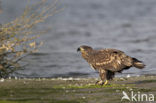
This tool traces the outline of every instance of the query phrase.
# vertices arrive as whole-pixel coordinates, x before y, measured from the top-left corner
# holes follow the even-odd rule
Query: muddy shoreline
[[[17,79],[19,78],[11,79],[1,79],[0,82],[0,103],[115,103],[121,103],[121,98],[122,98],[123,94],[121,93],[124,91],[129,94],[132,90],[136,93],[152,94],[156,97],[156,76],[138,76],[140,77],[118,78],[114,78],[114,80],[110,81],[108,85],[104,86],[99,86],[95,85],[95,82],[100,78],[33,78],[29,78]],[[131,101],[125,100],[122,101],[122,103],[127,103]],[[146,102],[142,101],[142,103]]]

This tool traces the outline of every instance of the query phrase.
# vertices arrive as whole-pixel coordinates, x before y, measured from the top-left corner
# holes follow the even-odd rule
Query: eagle
[[[139,69],[143,69],[145,66],[145,64],[141,61],[133,57],[131,57],[127,55],[122,51],[115,49],[104,49],[96,50],[89,46],[83,45],[76,50],[79,51],[80,51],[83,58],[88,62],[91,67],[99,72],[99,77],[100,75],[101,80],[96,82],[95,84],[100,85],[106,85],[108,82],[108,80],[112,80],[113,79],[116,72],[122,73],[121,72],[124,70],[126,70],[132,67],[135,67]]]

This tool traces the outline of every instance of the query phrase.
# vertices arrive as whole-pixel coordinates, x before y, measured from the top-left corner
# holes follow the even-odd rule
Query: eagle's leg
[[[108,82],[106,78],[107,71],[103,69],[100,69],[99,74],[99,75],[101,79],[101,80],[96,82],[96,84],[100,85],[104,85],[102,84],[106,85]]]

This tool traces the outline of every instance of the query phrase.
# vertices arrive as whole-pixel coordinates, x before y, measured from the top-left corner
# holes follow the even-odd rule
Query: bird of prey
[[[141,61],[133,57],[131,57],[127,55],[122,51],[115,49],[107,49],[95,50],[91,47],[90,46],[82,45],[76,50],[81,52],[83,58],[88,62],[91,67],[99,72],[99,77],[100,75],[101,80],[96,82],[96,84],[101,85],[105,85],[109,82],[107,80],[112,80],[116,72],[120,72],[120,73],[124,70],[126,70],[130,68],[131,67],[135,67],[139,69],[143,69],[145,66],[145,64]]]

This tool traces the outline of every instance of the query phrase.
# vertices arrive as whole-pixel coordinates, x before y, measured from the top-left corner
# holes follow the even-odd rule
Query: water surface
[[[117,76],[136,75],[141,75],[145,74],[150,75],[156,74],[156,59],[155,61],[156,55],[156,0],[60,0],[59,2],[64,9],[63,11],[50,18],[44,23],[39,27],[43,28],[45,27],[49,27],[52,29],[50,31],[44,34],[40,39],[45,42],[39,53],[30,55],[27,59],[29,64],[24,71],[20,71],[23,75],[21,76],[32,77],[97,77],[98,75],[96,71],[92,70],[86,62],[82,59],[80,54],[76,52],[77,47],[81,45],[89,45],[95,48],[114,48],[122,50],[129,55],[137,58],[143,61],[148,66],[143,70],[132,68],[122,73]],[[2,23],[5,23],[15,19],[16,17],[20,15],[28,0],[2,0],[3,14],[0,15],[0,19]],[[52,0],[48,1],[52,3]]]

